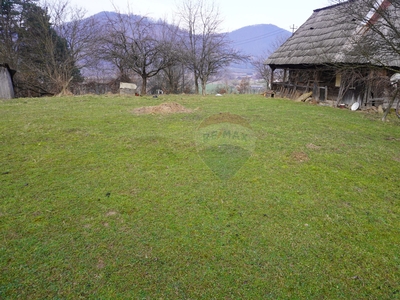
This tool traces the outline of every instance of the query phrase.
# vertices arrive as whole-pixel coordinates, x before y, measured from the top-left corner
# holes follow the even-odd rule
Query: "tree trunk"
[[[202,91],[202,95],[205,96],[206,96],[206,81],[205,80],[201,80]]]
[[[395,100],[396,99],[399,92],[399,88],[396,88],[396,90],[393,96],[390,100],[387,108],[385,109],[384,114],[382,118],[382,121],[386,121],[387,116],[389,113]]]
[[[195,94],[199,94],[199,84],[198,79],[199,81],[197,74],[195,70],[194,75],[195,90]]]
[[[146,95],[147,93],[147,77],[146,75],[142,75],[142,80],[141,95]]]
[[[336,107],[338,107],[343,98],[345,92],[344,91],[345,89],[344,84],[343,82],[339,83],[341,84],[339,90],[339,91],[336,102]]]
[[[59,97],[65,95],[68,87],[70,83],[73,79],[75,77],[71,76],[69,80],[64,84],[61,91],[57,96]]]

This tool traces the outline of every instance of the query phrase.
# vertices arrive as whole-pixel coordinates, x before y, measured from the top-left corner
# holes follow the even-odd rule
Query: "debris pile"
[[[311,101],[313,92],[307,92],[309,93],[305,93],[300,96],[294,100],[297,102],[307,102]]]

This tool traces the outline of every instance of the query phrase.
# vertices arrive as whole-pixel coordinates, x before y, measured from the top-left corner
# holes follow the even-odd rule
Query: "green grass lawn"
[[[93,96],[12,100],[0,102],[0,299],[55,299],[315,299],[400,299],[400,122],[393,115],[387,123],[380,122],[380,116],[257,96],[235,95],[219,97],[165,96],[157,98],[145,97]],[[200,151],[195,137],[203,120],[221,112],[229,112],[247,120],[256,138],[250,158],[240,147],[217,146]],[[196,111],[192,113],[164,115],[134,115],[132,109],[146,105],[155,105],[172,100]],[[227,178],[211,170],[219,162],[230,163],[239,170]]]

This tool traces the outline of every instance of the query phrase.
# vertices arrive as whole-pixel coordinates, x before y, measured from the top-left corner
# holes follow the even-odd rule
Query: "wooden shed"
[[[13,77],[15,71],[10,69],[8,65],[6,64],[0,64],[0,99],[10,99],[14,98]]]
[[[273,90],[288,98],[296,98],[306,92],[313,91],[313,98],[319,101],[333,100],[337,104],[342,103],[349,104],[357,102],[363,105],[377,105],[383,102],[389,88],[389,79],[400,67],[400,60],[396,57],[387,57],[386,62],[390,68],[373,63],[361,55],[355,55],[355,44],[363,38],[368,30],[367,24],[349,16],[346,12],[346,5],[357,5],[357,0],[351,0],[315,10],[306,22],[279,48],[265,61],[272,69],[271,81]],[[378,15],[371,13],[371,10],[360,4],[359,11],[375,23]],[[391,3],[387,0],[381,0],[380,5],[386,9]]]

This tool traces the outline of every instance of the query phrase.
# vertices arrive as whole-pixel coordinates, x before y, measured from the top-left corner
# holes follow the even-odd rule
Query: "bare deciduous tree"
[[[45,6],[49,8],[49,12],[53,26],[59,35],[67,41],[70,54],[80,69],[92,67],[97,63],[93,54],[99,46],[99,41],[98,37],[99,33],[102,29],[100,22],[96,18],[92,17],[86,18],[86,11],[82,8],[70,6],[69,1],[54,1]]]
[[[267,65],[266,66],[265,62],[269,55],[263,54],[263,55],[252,57],[251,62],[252,65],[255,69],[258,77],[264,80],[268,88],[270,85],[271,72],[272,72],[271,68]]]
[[[174,32],[170,32],[171,28],[163,21],[153,22],[144,17],[139,17],[132,14],[133,13],[122,14],[118,12],[116,15],[110,15],[107,24],[108,30],[102,38],[102,46],[99,48],[103,59],[111,62],[117,66],[121,72],[132,71],[138,74],[142,78],[141,94],[147,94],[147,83],[149,78],[157,75],[161,71],[175,63],[177,55],[175,44],[171,38],[175,36]]]
[[[240,94],[244,94],[249,92],[250,86],[250,79],[249,77],[246,77],[242,78],[238,86],[237,85],[237,89],[239,93]]]
[[[270,82],[272,70],[271,69],[265,62],[269,56],[285,42],[287,38],[286,38],[282,36],[276,39],[269,50],[261,54],[260,56],[252,57],[250,62],[252,64],[256,71],[258,76],[263,79],[266,83],[267,87],[270,87],[271,83]]]
[[[246,60],[247,58],[231,47],[226,34],[220,32],[220,28],[222,21],[218,9],[214,3],[203,0],[184,0],[178,9],[180,18],[180,25],[186,31],[181,43],[184,50],[186,66],[193,72],[195,87],[195,92],[199,94],[199,80],[201,85],[203,95],[206,95],[206,85],[212,76],[216,74],[231,63],[237,61]]]

